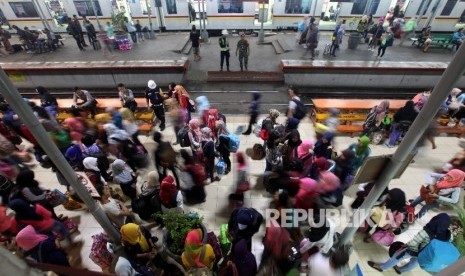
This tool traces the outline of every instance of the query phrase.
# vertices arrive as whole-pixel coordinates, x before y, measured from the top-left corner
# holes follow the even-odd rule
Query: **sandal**
[[[402,274],[402,272],[401,272],[399,267],[397,265],[393,267],[397,274]]]
[[[380,268],[374,266],[377,265],[377,264],[372,261],[368,261],[367,264],[374,269],[380,272],[382,272],[384,271]]]

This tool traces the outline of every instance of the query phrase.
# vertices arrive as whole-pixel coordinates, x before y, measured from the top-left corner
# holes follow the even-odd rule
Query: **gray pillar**
[[[39,2],[36,1],[38,0],[33,0],[32,2],[34,5],[45,28],[50,29],[48,30],[53,31],[48,23],[47,18],[46,20],[45,14],[44,14]]]
[[[414,148],[417,143],[434,118],[439,108],[445,101],[450,92],[457,82],[463,75],[465,71],[465,47],[462,45],[456,53],[453,59],[434,88],[426,104],[422,109],[394,154],[388,164],[375,182],[374,188],[371,191],[360,208],[354,212],[353,218],[361,218],[355,224],[352,218],[353,225],[345,228],[341,236],[340,244],[350,244],[353,236],[361,224],[366,218],[377,200],[399,169],[409,154]],[[365,213],[360,211],[365,209]]]
[[[261,18],[260,30],[258,36],[258,44],[263,44],[264,42],[264,20],[265,12],[264,14],[265,1],[263,0],[261,2],[261,10],[259,6],[261,16],[259,16],[259,20]]]
[[[14,86],[3,69],[0,69],[0,90],[7,101],[17,114],[22,120],[30,131],[41,147],[54,163],[58,170],[62,173],[66,180],[74,189],[87,206],[90,212],[106,232],[111,240],[119,245],[120,235],[116,228],[113,226],[104,212],[91,196],[81,181],[78,180],[76,174],[62,154],[51,140],[47,133],[33,113],[31,108],[27,105],[16,88]]]
[[[201,35],[203,29],[201,28],[203,28],[202,25],[202,10],[200,1],[198,1],[199,18],[199,26],[200,30],[199,31]]]
[[[435,17],[438,12],[440,4],[441,4],[441,0],[436,0],[435,5],[434,3],[433,9],[431,13],[427,19],[427,21],[425,27],[430,26],[432,21],[433,21]]]
[[[423,13],[425,13],[427,8],[429,7],[426,5],[426,1],[421,1],[420,10],[420,12],[417,18],[416,23],[417,28],[419,28],[419,25],[422,19],[423,15]]]
[[[202,38],[204,42],[205,43],[209,43],[209,36],[206,27],[206,6],[205,1],[202,1],[203,17],[203,31],[201,33]]]
[[[155,39],[156,37],[153,31],[153,27],[151,15],[152,11],[151,4],[151,2],[149,7],[149,2],[150,1],[146,0],[147,11],[148,15],[149,25],[149,38],[151,39]]]
[[[314,2],[313,8],[312,17],[315,17],[315,14],[318,0],[317,2],[317,0],[313,0]],[[320,18],[320,22],[322,19],[323,18]],[[321,16],[321,12],[320,10],[320,14]]]

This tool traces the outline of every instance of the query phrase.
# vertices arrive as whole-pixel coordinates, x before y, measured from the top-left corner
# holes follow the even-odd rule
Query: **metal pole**
[[[202,32],[201,35],[204,42],[205,43],[209,43],[209,36],[206,27],[206,7],[205,0],[202,0],[203,16],[203,27],[204,27]]]
[[[94,0],[91,0],[91,3],[94,14],[95,17],[100,31],[101,27],[102,29],[102,24],[101,26],[100,22],[98,18],[98,15]]]
[[[39,3],[38,4],[37,0],[32,1],[32,2],[34,5],[45,28],[50,29],[48,30],[53,31],[47,21],[47,20],[44,15]]]
[[[259,16],[259,19],[261,19],[260,29],[258,37],[258,44],[263,44],[265,42],[264,39],[264,4],[265,0],[262,0],[261,3],[261,11],[260,9],[261,16]]]
[[[374,187],[369,194],[361,206],[354,213],[352,220],[353,225],[345,228],[341,235],[340,244],[350,244],[353,236],[361,224],[366,218],[377,200],[402,165],[434,118],[439,108],[445,101],[450,92],[456,83],[463,75],[465,71],[465,47],[462,45],[457,52],[434,89],[426,104],[422,109],[394,154],[386,167],[375,182]],[[355,222],[354,218],[361,219]]]
[[[438,8],[440,4],[441,0],[437,0],[430,15],[427,20],[426,25],[427,26],[429,26],[434,19],[438,11]]]
[[[312,17],[315,17],[315,14],[318,0],[317,2],[317,0],[313,0],[314,2],[313,8]],[[322,19],[323,18],[320,18],[320,22]],[[321,13],[320,14],[321,16]]]
[[[199,16],[199,23],[200,33],[202,33],[202,12],[200,0],[198,0],[198,4]]]
[[[119,244],[120,238],[120,234],[110,221],[107,216],[101,208],[90,195],[86,188],[78,179],[74,171],[66,160],[63,155],[49,137],[47,133],[33,113],[32,110],[25,102],[18,91],[8,77],[4,70],[0,68],[0,90],[7,101],[26,125],[41,147],[54,163],[58,170],[62,173],[66,180],[74,189],[86,205],[91,213],[102,227],[112,241]]]
[[[418,28],[423,16],[423,14],[427,11],[425,10],[429,7],[426,5],[426,1],[422,1],[420,7],[421,7],[420,12],[416,21],[416,24],[415,24],[417,27]]]
[[[153,31],[153,27],[151,15],[152,11],[151,4],[148,0],[146,0],[147,11],[148,15],[149,25],[149,37],[150,39],[154,39],[156,38],[154,33]],[[150,3],[150,7],[149,5]]]

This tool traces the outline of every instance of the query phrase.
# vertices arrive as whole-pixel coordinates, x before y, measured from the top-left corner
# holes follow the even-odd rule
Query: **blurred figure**
[[[251,101],[249,106],[248,113],[250,116],[249,123],[247,128],[246,131],[241,134],[245,135],[250,135],[252,128],[253,125],[256,124],[258,116],[260,112],[259,103],[260,97],[261,99],[261,94],[257,92],[253,92],[252,97],[252,101]]]
[[[111,165],[113,180],[114,183],[119,185],[124,194],[132,200],[136,198],[136,181],[137,179],[132,170],[124,161],[120,159],[116,159]]]
[[[182,213],[184,212],[183,203],[183,197],[181,192],[176,187],[177,184],[174,183],[174,178],[169,175],[162,180],[161,185],[160,193],[162,212],[165,214],[170,212]]]
[[[45,108],[51,115],[55,118],[57,114],[58,104],[56,98],[49,93],[43,86],[38,86],[37,88],[36,86],[36,91],[40,96],[41,107]]]
[[[405,106],[396,111],[394,115],[391,130],[390,139],[385,145],[390,148],[394,147],[401,137],[401,136],[407,132],[418,114],[418,113],[414,105],[414,101],[407,101]]]
[[[211,107],[207,97],[205,96],[200,96],[196,98],[195,101],[197,105],[196,107],[198,116],[200,118],[204,118],[204,112],[208,112],[208,111],[210,108]],[[206,125],[208,123],[206,122],[202,122],[202,125]]]
[[[208,177],[206,173],[203,165],[199,162],[195,162],[194,158],[190,155],[188,151],[184,149],[181,149],[181,155],[184,161],[184,165],[182,173],[183,185],[183,190],[186,199],[186,203],[192,204],[196,204],[200,203],[205,202],[206,198],[205,186],[205,182]]]
[[[354,143],[350,145],[348,149],[354,152],[354,156],[352,167],[353,172],[355,175],[357,171],[361,166],[364,162],[367,157],[371,154],[371,150],[369,146],[370,142],[370,140],[367,136],[363,136],[358,139],[358,143]]]
[[[328,131],[333,133],[336,132],[336,129],[340,122],[339,118],[340,112],[338,109],[332,108],[329,110],[330,116],[326,119],[324,124],[328,127]]]
[[[244,193],[249,190],[250,186],[250,184],[248,178],[248,171],[249,171],[248,167],[246,163],[244,154],[241,152],[237,152],[236,155],[237,163],[236,167],[235,182],[235,189],[236,187],[235,193],[233,193],[229,195],[229,199],[237,201],[240,205],[243,203],[244,197]]]
[[[202,162],[205,164],[205,168],[206,172],[210,178],[210,183],[213,183],[215,181],[220,181],[219,177],[214,177],[215,163],[215,146],[214,142],[212,138],[212,132],[210,128],[209,127],[205,127],[201,129],[202,136],[201,141],[201,146],[203,154],[203,158]]]
[[[176,181],[177,188],[180,189],[180,184],[178,176],[176,170],[177,158],[177,154],[171,145],[170,142],[166,142],[162,140],[162,134],[155,131],[153,135],[153,140],[157,143],[157,147],[154,153],[155,167],[157,171],[159,176],[163,179],[167,176],[167,169],[169,169],[173,175]]]

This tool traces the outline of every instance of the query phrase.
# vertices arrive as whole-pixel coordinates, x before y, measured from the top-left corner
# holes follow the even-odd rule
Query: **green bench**
[[[452,43],[452,39],[453,35],[447,34],[436,34],[432,36],[432,40],[430,44],[430,47],[435,47],[447,49],[449,46],[453,46],[450,48],[453,49],[454,44]],[[412,45],[415,45],[419,48],[423,48],[424,44],[424,41],[423,41],[418,37],[410,39],[414,42],[412,42]]]

